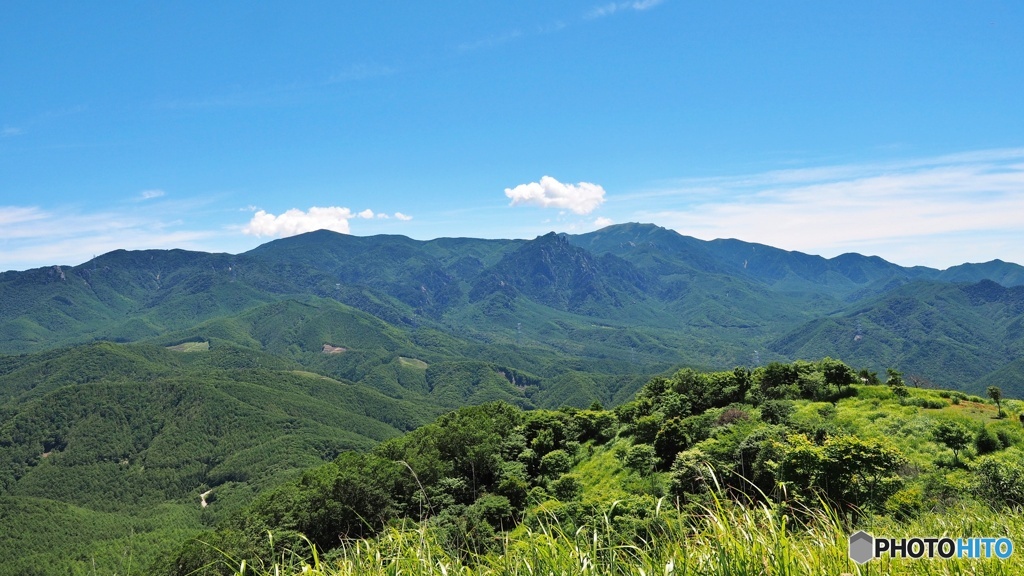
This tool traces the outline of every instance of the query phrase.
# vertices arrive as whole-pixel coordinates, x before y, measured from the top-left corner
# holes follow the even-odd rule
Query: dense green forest
[[[774,363],[751,371],[699,372],[687,369],[649,381],[633,400],[608,411],[601,408],[524,411],[502,402],[464,408],[364,453],[349,452],[257,497],[250,506],[179,548],[166,574],[234,574],[241,567],[299,566],[315,558],[325,573],[349,573],[353,543],[368,538],[385,556],[378,562],[401,562],[402,551],[389,549],[397,533],[428,534],[434,554],[455,566],[493,570],[522,542],[553,526],[571,542],[576,534],[598,534],[607,550],[639,550],[657,543],[674,524],[714,514],[764,513],[767,524],[749,524],[756,531],[767,530],[782,517],[788,517],[790,536],[795,542],[818,529],[848,534],[861,527],[892,530],[967,512],[978,520],[967,536],[1024,537],[1020,523],[1000,523],[999,518],[1024,504],[1024,441],[1018,401],[1003,401],[995,388],[987,399],[954,392],[908,388],[898,371],[890,370],[883,380],[867,370],[860,374],[841,362],[826,358],[818,362]],[[854,572],[852,561],[823,556],[817,560]],[[442,572],[437,568],[409,565],[415,573]],[[766,572],[802,573],[796,565]],[[616,559],[630,573],[628,557]],[[827,546],[841,549],[843,536]],[[571,557],[555,557],[552,562],[573,562]]]
[[[178,497],[176,482],[196,486],[199,464],[148,474],[157,461],[124,462],[131,446],[105,446],[73,473],[57,474],[62,450],[70,456],[75,438],[60,446],[41,446],[52,453],[19,476],[1,502],[7,530],[0,551],[6,573],[113,573],[186,574],[274,573],[314,565],[324,574],[388,573],[402,566],[414,573],[444,573],[442,569],[515,574],[525,546],[549,545],[548,568],[563,571],[585,560],[599,573],[635,573],[634,568],[672,563],[701,574],[717,562],[752,562],[757,553],[777,564],[768,571],[748,567],[738,573],[817,573],[816,568],[857,570],[845,556],[845,536],[860,527],[905,536],[917,526],[943,526],[954,535],[1024,538],[1024,525],[1003,520],[1024,504],[1022,404],[991,388],[987,397],[909,386],[894,369],[882,376],[828,359],[716,372],[685,369],[649,380],[632,400],[607,411],[596,401],[591,407],[528,410],[500,401],[457,409],[403,435],[391,434],[381,442],[330,447],[329,461],[318,465],[287,459],[316,448],[258,436],[256,426],[237,431],[260,448],[219,468],[192,492],[191,506]],[[686,551],[694,538],[739,538],[738,528],[765,549],[749,549],[735,542],[717,558]],[[1020,566],[963,560],[959,570],[988,566],[992,573],[1013,573]],[[913,561],[887,563],[892,573],[915,573]],[[830,540],[817,554],[801,549],[814,538]],[[771,555],[800,553],[804,569]],[[203,448],[175,441],[183,453],[195,454]],[[207,435],[238,443],[222,430]],[[303,471],[276,477],[273,472],[304,467]],[[133,474],[148,481],[136,486],[125,479]],[[127,430],[134,415],[121,406]]]
[[[34,353],[94,341],[175,343],[224,339],[246,347],[268,348],[291,356],[320,350],[325,343],[347,348],[346,342],[315,341],[316,321],[301,335],[272,320],[276,305],[316,298],[341,303],[363,314],[384,347],[409,339],[450,339],[440,347],[474,360],[503,364],[539,375],[536,365],[575,363],[576,371],[609,374],[655,374],[683,365],[715,370],[831,355],[878,372],[894,365],[912,378],[938,386],[979,394],[992,384],[1020,397],[1024,371],[1019,359],[1024,346],[1024,267],[1010,263],[965,264],[944,270],[898,266],[876,257],[846,254],[830,259],[732,240],[700,241],[654,225],[624,224],[581,235],[549,234],[530,240],[437,239],[423,242],[400,236],[359,237],[320,231],[274,241],[242,254],[212,254],[179,250],[114,251],[75,267],[60,266],[0,273],[0,354]],[[633,392],[593,382],[590,390],[605,403],[624,403]],[[564,396],[563,390],[537,405],[587,404],[588,398]],[[371,333],[364,330],[336,336],[360,337]]]
[[[652,226],[629,224],[577,236],[549,234],[530,241],[353,237],[321,231],[280,240],[240,255],[172,251],[112,252],[83,265],[0,273],[0,574],[189,574],[299,571],[305,563],[324,573],[587,573],[663,573],[669,564],[694,573],[857,573],[845,555],[845,536],[857,526],[892,533],[1021,534],[1005,512],[1024,504],[1021,413],[1024,376],[1024,274],[1018,265],[996,262],[934,271],[851,254],[827,259],[734,241],[703,242]],[[1019,573],[1012,564],[992,564],[994,573]],[[713,548],[742,541],[762,542],[754,547]],[[719,570],[733,562],[752,563],[743,570]],[[915,570],[895,562],[890,571]]]

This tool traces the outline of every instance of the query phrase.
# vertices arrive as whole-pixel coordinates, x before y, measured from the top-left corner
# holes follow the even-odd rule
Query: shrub
[[[657,455],[653,446],[646,444],[636,444],[627,450],[624,457],[624,465],[628,468],[642,474],[646,474],[653,471],[658,461]]]
[[[794,434],[789,436],[785,452],[780,459],[779,471],[782,480],[794,488],[818,490],[822,496],[846,509],[881,508],[890,496],[902,487],[903,480],[899,475],[899,470],[908,462],[899,450],[884,440],[846,435],[828,437],[821,445],[813,443],[804,435]]]
[[[1014,439],[1008,430],[1000,429],[995,432],[1003,448],[1008,448],[1014,444]]]
[[[568,472],[572,465],[570,455],[563,450],[553,450],[542,457],[540,464],[540,469],[542,473],[550,477],[554,477]]]
[[[714,473],[708,462],[708,457],[700,449],[694,448],[677,455],[672,465],[670,474],[671,482],[671,490],[674,495],[685,498],[688,494],[700,494],[706,492],[714,483],[713,477]]]
[[[886,512],[894,518],[902,522],[916,518],[925,508],[923,495],[920,488],[913,487],[900,490],[891,496],[886,502],[884,507]]]
[[[771,400],[764,402],[761,406],[761,419],[768,424],[787,424],[791,415],[794,411],[794,406],[792,401],[786,400]]]
[[[503,528],[507,529],[514,524],[513,517],[515,512],[509,499],[503,496],[495,495],[486,495],[479,498],[469,509],[469,514],[485,521],[495,528]]]
[[[941,510],[955,504],[965,495],[973,491],[975,487],[974,478],[968,471],[958,469],[950,472],[936,470],[921,476],[921,484],[924,489],[924,496],[925,500],[933,510]]]
[[[1000,505],[1010,507],[1024,505],[1024,467],[1019,460],[1021,456],[1019,452],[1014,451],[1015,460],[993,455],[981,458],[976,469],[976,490],[979,496],[993,506]]]
[[[574,474],[565,474],[550,484],[550,488],[553,495],[560,501],[567,502],[581,499],[583,491],[583,485],[579,477]]]
[[[998,437],[987,427],[984,426],[979,429],[974,442],[976,450],[978,455],[982,455],[991,453],[1001,449],[1003,446]]]
[[[723,411],[718,417],[715,422],[715,426],[722,426],[730,424],[734,422],[748,420],[749,416],[747,412],[741,408],[730,406]]]
[[[632,434],[637,442],[644,443],[653,443],[664,419],[660,414],[641,417],[632,424],[627,430]]]
[[[916,406],[927,409],[940,409],[947,406],[946,402],[939,399],[914,397],[908,399],[903,403],[906,405]],[[957,403],[955,399],[953,403]]]
[[[686,423],[677,418],[673,418],[665,423],[664,427],[659,431],[654,443],[655,451],[661,461],[661,465],[663,469],[669,467],[673,459],[677,453],[690,447],[693,441],[688,433],[689,428]]]

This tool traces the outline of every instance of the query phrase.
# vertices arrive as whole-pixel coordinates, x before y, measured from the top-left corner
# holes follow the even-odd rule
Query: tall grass
[[[658,510],[646,537],[625,542],[608,515],[590,525],[573,529],[552,514],[542,518],[533,529],[523,527],[503,537],[498,553],[473,556],[457,555],[445,550],[434,531],[426,525],[389,529],[372,540],[357,540],[312,560],[282,557],[279,562],[267,567],[238,566],[237,576],[307,574],[312,576],[443,575],[491,576],[658,575],[741,575],[1001,575],[1024,574],[1024,551],[1006,560],[874,560],[860,567],[848,559],[847,542],[850,531],[828,505],[795,516],[783,509],[764,504],[741,505],[728,500],[715,499],[695,511],[681,512],[673,508]],[[921,536],[1007,536],[1024,545],[1024,522],[1019,515],[1003,516],[986,508],[969,506],[940,515],[930,514],[903,525],[884,519],[861,526],[876,535],[894,537]]]

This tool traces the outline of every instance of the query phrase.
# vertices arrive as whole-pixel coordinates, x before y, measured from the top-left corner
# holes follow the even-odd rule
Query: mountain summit
[[[60,266],[0,274],[0,353],[22,353],[99,340],[122,342],[161,342],[183,330],[203,338],[198,328],[276,301],[326,298],[369,314],[399,331],[433,330],[479,346],[519,343],[521,353],[526,347],[625,364],[612,371],[658,370],[681,363],[718,368],[769,360],[832,355],[879,370],[894,366],[927,381],[974,391],[993,381],[1005,386],[1018,374],[1015,361],[1023,345],[1019,302],[1024,268],[1001,261],[957,266],[946,270],[899,266],[877,257],[850,254],[827,258],[734,240],[702,241],[655,225],[629,223],[577,235],[550,233],[531,240],[438,239],[422,242],[402,236],[357,237],[323,230],[272,241],[243,254],[211,254],[178,250],[114,251],[77,267]]]

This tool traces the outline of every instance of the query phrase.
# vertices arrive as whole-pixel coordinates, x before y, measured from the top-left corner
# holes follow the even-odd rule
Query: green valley
[[[244,559],[261,574],[279,565],[294,571],[316,551],[324,573],[364,573],[367,559],[383,553],[403,572],[413,556],[433,555],[427,568],[515,574],[530,546],[552,545],[551,570],[583,549],[571,534],[597,534],[592,554],[655,572],[687,562],[662,542],[682,546],[690,533],[709,538],[715,527],[701,519],[764,514],[752,530],[797,529],[792,538],[830,538],[856,525],[896,531],[938,526],[952,510],[968,510],[983,533],[1004,507],[1018,506],[1024,369],[1024,268],[999,261],[940,270],[903,267],[853,253],[829,259],[731,240],[702,241],[651,225],[625,224],[582,235],[548,234],[532,240],[437,239],[423,242],[399,236],[357,237],[322,231],[279,239],[239,255],[181,251],[114,251],[84,264],[0,273],[0,574],[233,573]],[[826,558],[804,558],[809,565],[853,572],[834,541]],[[994,385],[1005,395],[1002,418],[986,393]],[[694,559],[688,571],[707,574],[710,560]],[[794,548],[772,548],[759,554],[794,554]],[[628,549],[647,554],[627,563]],[[951,436],[936,431],[955,422]],[[864,459],[843,464],[840,454]]]

